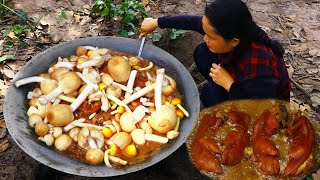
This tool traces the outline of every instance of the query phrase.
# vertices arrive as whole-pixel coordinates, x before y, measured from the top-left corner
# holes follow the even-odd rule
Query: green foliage
[[[122,25],[122,28],[120,32],[120,35],[124,37],[128,37],[130,31],[136,34],[138,34],[139,33],[138,24],[145,18],[150,16],[145,10],[143,5],[140,2],[136,1],[129,0],[125,0],[121,3],[117,5],[113,4],[111,0],[95,0],[92,7],[91,14],[96,13],[100,14],[100,16],[109,18],[113,18],[120,21]]]
[[[153,42],[157,42],[160,41],[160,40],[162,36],[162,34],[157,30],[159,29],[155,29],[151,35],[152,36],[152,40]]]
[[[178,39],[176,38],[178,37],[184,33],[189,31],[185,30],[179,30],[170,28],[170,29],[167,30],[169,41],[170,40]]]
[[[34,21],[32,18],[28,17],[24,11],[20,10],[15,11],[7,6],[5,0],[0,0],[0,14],[3,19],[4,20],[8,19],[7,24],[2,24],[0,28],[2,32],[2,36],[4,40],[3,44],[2,44],[4,48],[10,48],[14,46],[18,46],[23,47],[28,46],[28,44],[22,40],[25,38],[27,32],[29,32],[32,27],[30,23],[30,22],[33,23]],[[6,56],[2,56],[3,61],[7,59],[9,58]],[[6,57],[5,59],[3,58]]]

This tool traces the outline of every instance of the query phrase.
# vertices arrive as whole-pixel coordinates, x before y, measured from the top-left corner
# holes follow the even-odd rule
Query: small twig
[[[290,77],[289,77],[292,83],[298,88],[306,95],[310,98],[312,97],[309,95],[309,94],[303,87]]]

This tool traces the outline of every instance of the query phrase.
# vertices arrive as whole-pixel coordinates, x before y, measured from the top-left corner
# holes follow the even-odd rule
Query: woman
[[[217,0],[205,7],[205,16],[185,16],[162,17],[157,19],[147,18],[142,22],[140,38],[150,33],[158,27],[163,28],[170,28],[190,30],[196,31],[204,35],[203,39],[205,42],[197,46],[193,56],[197,67],[201,74],[209,81],[202,89],[200,97],[204,106],[208,107],[229,99],[231,100],[238,99],[275,98],[289,101],[291,85],[283,58],[284,50],[282,46],[276,41],[272,41],[264,31],[253,22],[251,14],[245,4],[240,0]]]

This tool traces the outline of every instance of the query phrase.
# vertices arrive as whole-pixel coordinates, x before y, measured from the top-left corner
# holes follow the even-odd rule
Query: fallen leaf
[[[201,4],[202,0],[196,0],[195,4],[196,2],[196,6],[197,5]]]
[[[308,111],[306,112],[311,112],[312,111],[311,107],[307,104],[303,104],[299,106],[299,109],[303,112]]]
[[[311,74],[314,73],[318,73],[319,71],[319,69],[317,68],[306,68],[306,71]]]
[[[289,76],[292,77],[294,72],[294,68],[290,65],[289,66],[287,69]]]
[[[5,95],[8,88],[9,87],[8,82],[4,81],[6,80],[1,80],[0,78],[0,96],[4,96]]]
[[[318,49],[313,49],[309,50],[309,55],[314,57],[319,56],[320,56],[320,50]]]
[[[9,143],[7,139],[5,140],[1,143],[0,144],[0,151],[3,152],[7,150],[9,146]]]
[[[142,6],[147,6],[145,5],[149,4],[149,0],[143,0],[140,2],[144,5]]]
[[[315,94],[313,94],[310,99],[313,107],[318,107],[320,104],[320,97]]]
[[[11,79],[12,78],[14,77],[15,73],[14,71],[6,67],[4,67],[1,71],[6,77]]]
[[[306,43],[303,43],[299,44],[289,46],[295,51],[298,52],[303,52],[307,50],[308,49],[308,45]]]
[[[11,38],[13,40],[18,40],[19,39],[15,34],[13,31],[10,31],[7,36]]]
[[[0,128],[0,139],[4,138],[6,134],[6,128]]]
[[[6,123],[4,119],[3,119],[1,120],[0,121],[0,127],[2,128],[6,128]]]
[[[80,23],[80,17],[81,19],[80,15],[75,14],[74,17],[75,17],[75,21],[77,24]]]
[[[12,60],[13,56],[8,54],[6,55],[4,55],[0,57],[0,62],[7,60]]]

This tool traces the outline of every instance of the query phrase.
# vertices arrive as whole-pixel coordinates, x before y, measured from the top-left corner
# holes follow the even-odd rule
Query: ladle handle
[[[145,41],[145,37],[143,37],[141,42],[138,54],[138,57],[140,57],[142,52]]]

